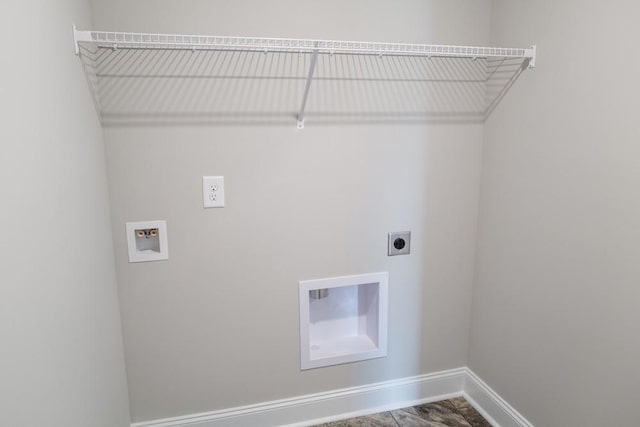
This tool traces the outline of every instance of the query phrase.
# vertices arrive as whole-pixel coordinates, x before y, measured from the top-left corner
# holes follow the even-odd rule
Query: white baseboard
[[[337,420],[397,409],[459,396],[463,396],[490,422],[497,427],[534,427],[529,422],[466,367],[439,372],[326,392],[202,413],[164,419],[133,423],[131,427],[226,427],[271,426],[305,427]]]
[[[467,373],[463,395],[493,426],[508,427],[535,427],[531,423],[476,375],[474,372],[467,368]]]

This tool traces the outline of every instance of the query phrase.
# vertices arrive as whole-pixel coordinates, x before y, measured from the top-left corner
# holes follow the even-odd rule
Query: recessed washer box
[[[299,282],[300,316],[301,367],[303,370],[387,356],[388,272],[367,274],[301,281]]]
[[[126,227],[129,261],[130,263],[154,261],[164,260],[168,259],[168,242],[166,221],[162,220],[155,221],[127,222]]]

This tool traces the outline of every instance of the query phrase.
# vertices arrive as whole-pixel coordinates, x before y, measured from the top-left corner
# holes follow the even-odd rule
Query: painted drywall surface
[[[486,124],[478,246],[477,279],[474,290],[470,368],[537,426],[637,425],[637,414],[640,343],[638,339],[640,288],[640,199],[637,186],[640,181],[640,131],[636,114],[640,109],[640,58],[629,54],[640,35],[635,19],[640,11],[638,3],[626,1],[613,5],[595,1],[536,2],[495,0],[492,18],[493,43],[516,44],[538,43],[538,68],[524,74]]]
[[[89,4],[83,1],[9,1],[0,3],[0,30],[7,43],[3,49],[0,88],[0,178],[2,236],[0,242],[0,422],[2,426],[120,427],[129,426],[128,402],[110,225],[104,151],[101,132],[79,62],[73,53],[71,24],[89,25]]]
[[[465,365],[468,349],[468,330],[473,274],[482,125],[316,125],[310,117],[305,130],[297,131],[294,116],[273,126],[191,126],[179,125],[106,127],[105,132],[118,277],[133,421],[201,412],[402,377]],[[417,42],[484,44],[488,36],[489,2],[291,2],[138,2],[93,2],[97,28],[118,30],[402,41]],[[298,280],[310,279],[388,270],[390,303],[388,358],[301,372],[299,359]],[[125,221],[167,219],[170,259],[166,262],[128,264],[125,237]],[[225,175],[226,208],[202,210],[201,183],[202,175]],[[390,258],[386,256],[387,232],[412,230],[412,255]]]

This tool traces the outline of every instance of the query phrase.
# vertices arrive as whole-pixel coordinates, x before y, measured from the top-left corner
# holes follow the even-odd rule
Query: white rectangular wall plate
[[[165,260],[168,259],[168,242],[166,221],[162,220],[155,221],[127,222],[126,227],[129,262],[131,263]]]
[[[203,207],[206,208],[225,207],[224,177],[223,176],[203,176]]]

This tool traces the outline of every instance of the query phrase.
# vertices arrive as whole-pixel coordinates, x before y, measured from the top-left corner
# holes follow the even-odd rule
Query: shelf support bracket
[[[80,55],[79,54],[79,47],[77,33],[78,32],[77,29],[76,25],[74,24],[72,30],[73,28],[73,33],[74,51],[76,56]]]
[[[528,50],[527,48],[527,52],[529,55],[528,68],[533,69],[531,68],[535,68],[537,50],[536,49],[536,45],[532,45]]]
[[[76,55],[79,56],[80,54],[80,42],[90,42],[88,43],[94,42],[91,35],[91,31],[86,31],[78,30],[74,24],[71,30],[73,30],[73,34],[74,50]]]
[[[308,96],[311,84],[316,67],[318,54],[317,44],[316,42],[316,47],[313,52],[310,65],[303,96],[300,109],[297,118],[297,129],[304,129],[304,115]]]

